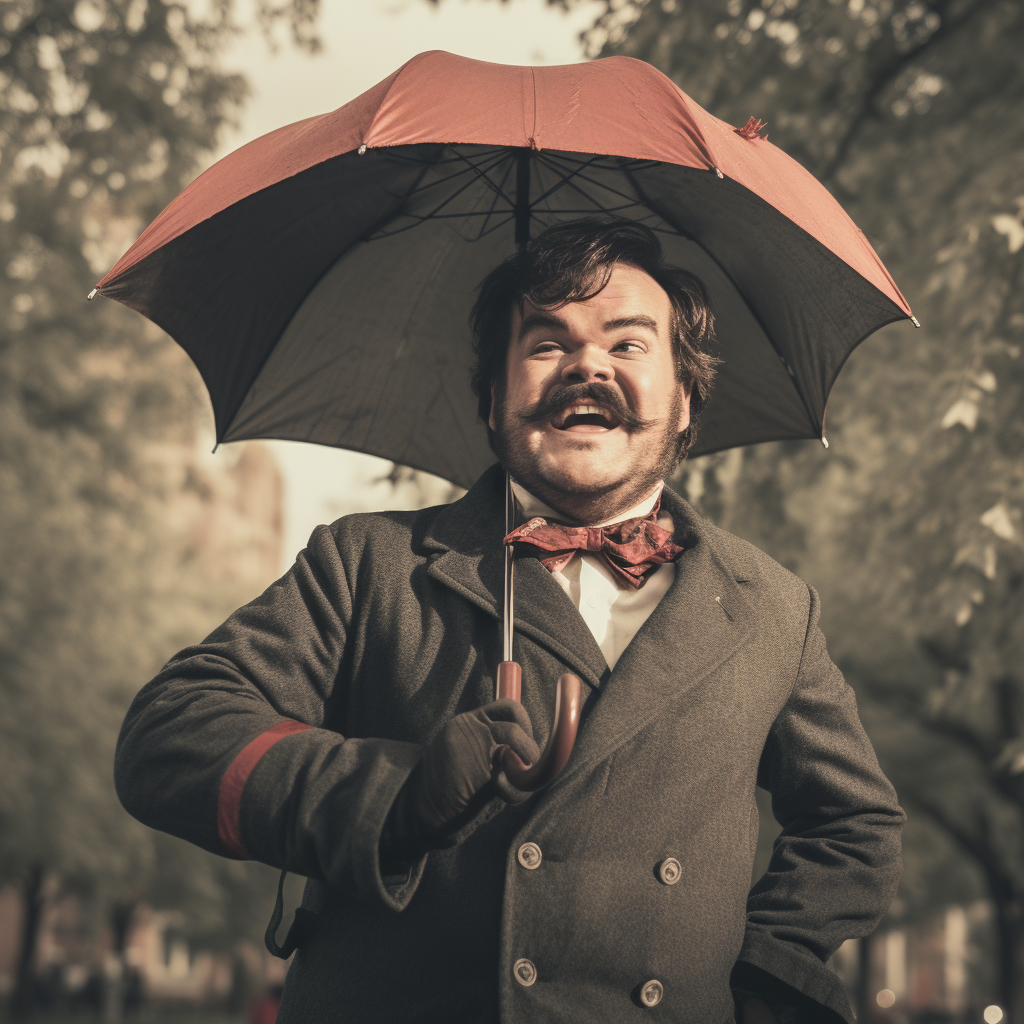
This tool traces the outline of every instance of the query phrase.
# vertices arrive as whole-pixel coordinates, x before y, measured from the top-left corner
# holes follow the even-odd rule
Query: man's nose
[[[597,344],[585,344],[569,353],[564,361],[562,369],[562,378],[566,383],[609,382],[614,378],[614,370],[608,352]]]

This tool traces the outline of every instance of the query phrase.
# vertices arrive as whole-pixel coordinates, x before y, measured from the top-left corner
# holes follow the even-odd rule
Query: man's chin
[[[621,459],[616,459],[593,452],[568,452],[539,459],[531,468],[533,476],[548,488],[561,492],[581,496],[605,494],[624,483],[624,477]]]

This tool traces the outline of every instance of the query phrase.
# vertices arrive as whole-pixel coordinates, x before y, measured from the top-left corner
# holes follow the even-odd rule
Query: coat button
[[[527,987],[532,986],[536,980],[537,976],[536,968],[531,960],[524,958],[520,958],[515,963],[513,967],[513,972],[516,979],[522,986]],[[648,984],[658,984],[656,981]],[[660,1000],[660,991],[658,997]]]
[[[661,862],[658,867],[658,875],[660,879],[664,884],[669,885],[675,884],[681,877],[681,866],[679,861],[673,857],[668,857]]]
[[[656,1006],[662,1000],[664,993],[664,989],[662,983],[656,980],[651,980],[643,985],[640,995],[641,1002],[648,1007]]]
[[[517,854],[517,858],[520,864],[525,868],[531,870],[536,869],[540,865],[542,858],[542,852],[539,846],[533,842],[526,842],[519,847]]]

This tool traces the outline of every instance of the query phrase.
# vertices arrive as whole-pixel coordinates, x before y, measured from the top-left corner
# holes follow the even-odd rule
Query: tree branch
[[[994,748],[961,723],[948,720],[923,717],[915,703],[905,698],[884,691],[882,687],[868,683],[873,699],[883,706],[888,706],[897,715],[913,722],[924,731],[947,740],[956,741],[973,756],[995,790],[1024,812],[1024,776],[1009,776],[994,767],[1002,747]]]
[[[951,818],[943,807],[924,798],[919,793],[904,799],[909,803],[914,804],[955,841],[981,867],[994,900],[998,902],[1014,898],[1018,894],[1013,878],[1001,869],[998,858],[988,844],[978,840]],[[979,834],[984,831],[983,824],[979,822]]]
[[[997,0],[978,0],[959,18],[949,20],[937,10],[943,20],[939,28],[929,37],[913,49],[899,56],[883,68],[877,78],[864,95],[860,108],[850,121],[845,132],[838,142],[832,157],[821,171],[818,177],[824,181],[832,179],[847,157],[852,146],[868,118],[876,114],[875,106],[884,91],[897,80],[900,74],[923,54],[964,26],[968,21],[985,8],[993,5]]]

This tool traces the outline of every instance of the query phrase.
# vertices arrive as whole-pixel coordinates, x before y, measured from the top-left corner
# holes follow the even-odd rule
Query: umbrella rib
[[[481,170],[480,166],[463,156],[464,161],[479,179],[499,197],[509,203],[510,208],[514,207],[514,202],[500,187],[495,184],[486,172]],[[488,167],[487,171],[503,162],[506,158],[505,154],[501,154],[494,159]],[[503,182],[507,180],[508,174],[507,170]]]
[[[557,166],[554,161],[539,154],[535,159],[542,164],[561,176],[559,181],[536,199],[534,205],[545,199],[568,183],[571,178],[581,173],[586,167],[591,165],[596,158],[580,162],[578,167],[567,174],[563,168]]]
[[[389,237],[401,233],[429,220],[450,219],[464,219],[470,216],[489,216],[494,207],[489,211],[463,213],[445,214],[438,212],[464,192],[472,185],[474,181],[469,181],[464,186],[448,197],[433,210],[425,214],[416,214],[407,211],[399,215],[411,219],[413,223],[390,230],[382,230],[374,236],[378,238]]]
[[[434,217],[427,217],[420,215],[405,214],[415,222],[390,230],[377,232],[372,238],[379,239],[391,237],[413,229],[428,220],[439,220],[446,219],[459,220],[474,216],[480,217],[487,216],[486,210],[477,213],[465,214],[445,214]],[[513,218],[510,214],[506,219],[488,228],[480,230],[475,239],[466,237],[465,241],[477,241],[512,222]]]
[[[492,163],[483,171],[474,163],[463,156],[459,156],[463,166],[460,170],[439,179],[420,186],[408,195],[427,192],[456,179],[466,174],[467,170],[471,171],[491,189],[499,192],[501,196],[511,207],[512,203],[508,196],[501,192],[487,174],[491,167],[501,162],[503,156],[499,153]],[[472,184],[471,180],[460,189],[446,198],[435,210],[439,210]],[[427,161],[421,161],[428,166],[437,166]],[[413,162],[410,158],[400,158]]]
[[[613,209],[623,209],[629,206],[643,206],[644,204],[629,196],[625,193],[591,177],[584,175],[583,171],[593,163],[589,161],[579,168],[570,176],[563,177],[559,183],[553,186],[539,198],[538,202],[563,187],[571,187],[582,195],[587,195],[571,178],[579,177],[583,181],[626,200],[625,206],[617,207]],[[557,172],[560,170],[549,163],[549,167]]]
[[[418,163],[424,163],[435,166],[448,163],[466,162],[468,158],[457,150],[453,150],[453,156],[447,157],[440,157],[435,161],[430,161],[418,156],[409,155],[398,151],[404,147],[387,147],[389,158],[398,161]],[[485,158],[494,155],[502,156],[506,154],[508,147],[495,146],[488,148],[481,148],[477,155],[481,158]],[[442,144],[449,149],[455,144]]]
[[[511,202],[502,187],[508,176],[508,169],[499,186],[487,175],[489,171],[505,159],[502,153],[483,170],[467,158],[462,158],[466,166],[463,170],[442,179],[423,186],[416,191],[425,192],[465,174],[467,169],[473,172],[474,177],[454,192],[449,195],[432,210],[425,214],[415,214],[407,211],[404,216],[413,220],[412,224],[386,231],[379,232],[376,237],[389,237],[408,230],[428,220],[451,219],[464,219],[474,216],[481,216],[488,220],[496,209],[499,201],[503,199],[511,207]],[[482,181],[491,191],[493,198],[490,209],[463,213],[446,214],[440,212],[472,186],[476,180]],[[485,227],[477,235],[477,240],[490,232]],[[502,221],[494,230],[508,222]]]
[[[475,180],[481,181],[495,193],[497,198],[502,198],[512,206],[510,199],[497,187],[491,179],[474,164],[467,161],[468,168],[474,173],[475,178],[468,181],[460,188],[449,195],[429,213],[425,215],[420,215],[424,220],[434,218],[440,215],[441,210],[464,192],[471,187]],[[460,175],[456,174],[437,182],[433,182],[429,185],[424,186],[420,191],[425,192],[432,188],[458,177]]]
[[[477,241],[514,222],[514,216],[510,215],[510,216],[491,227],[482,228],[478,234],[476,239]]]
[[[614,190],[608,189],[626,202],[616,206],[609,206],[599,205],[592,200],[593,206],[588,210],[575,211],[571,210],[565,210],[560,212],[594,212],[595,208],[603,212],[616,212],[633,208],[643,208],[644,204],[636,201],[625,195]],[[574,191],[583,198],[592,199],[589,195],[574,182],[566,180],[561,184]],[[601,185],[598,181],[590,184]],[[556,191],[552,188],[551,192]]]
[[[538,157],[538,160],[557,173],[562,174],[562,180],[539,198],[542,198],[566,184],[571,184],[571,178],[580,177],[587,182],[626,199],[631,198],[624,193],[605,183],[584,175],[587,168],[598,166],[596,157],[586,161],[582,161],[570,174],[566,174],[564,170],[557,165],[557,159],[545,155]],[[619,167],[606,167],[608,169],[625,173],[629,162],[624,161]],[[567,158],[560,158],[567,163]]]
[[[425,215],[425,220],[435,216],[447,205],[473,185],[476,180],[483,180],[493,191],[495,187],[486,174],[481,173],[478,168],[472,167],[476,175],[476,179],[472,178],[438,204],[430,214]],[[426,192],[461,176],[466,171],[462,171],[439,181],[430,183],[422,188],[420,192]],[[509,197],[501,195],[507,202]]]
[[[504,220],[493,229],[489,229],[487,225],[491,217],[496,213],[499,195],[506,198],[505,187],[512,170],[513,162],[509,160],[505,162],[505,173],[498,187],[498,190],[492,193],[492,201],[490,209],[486,214],[483,224],[477,234],[476,239],[478,241],[494,230],[496,230],[509,222],[509,219]]]

